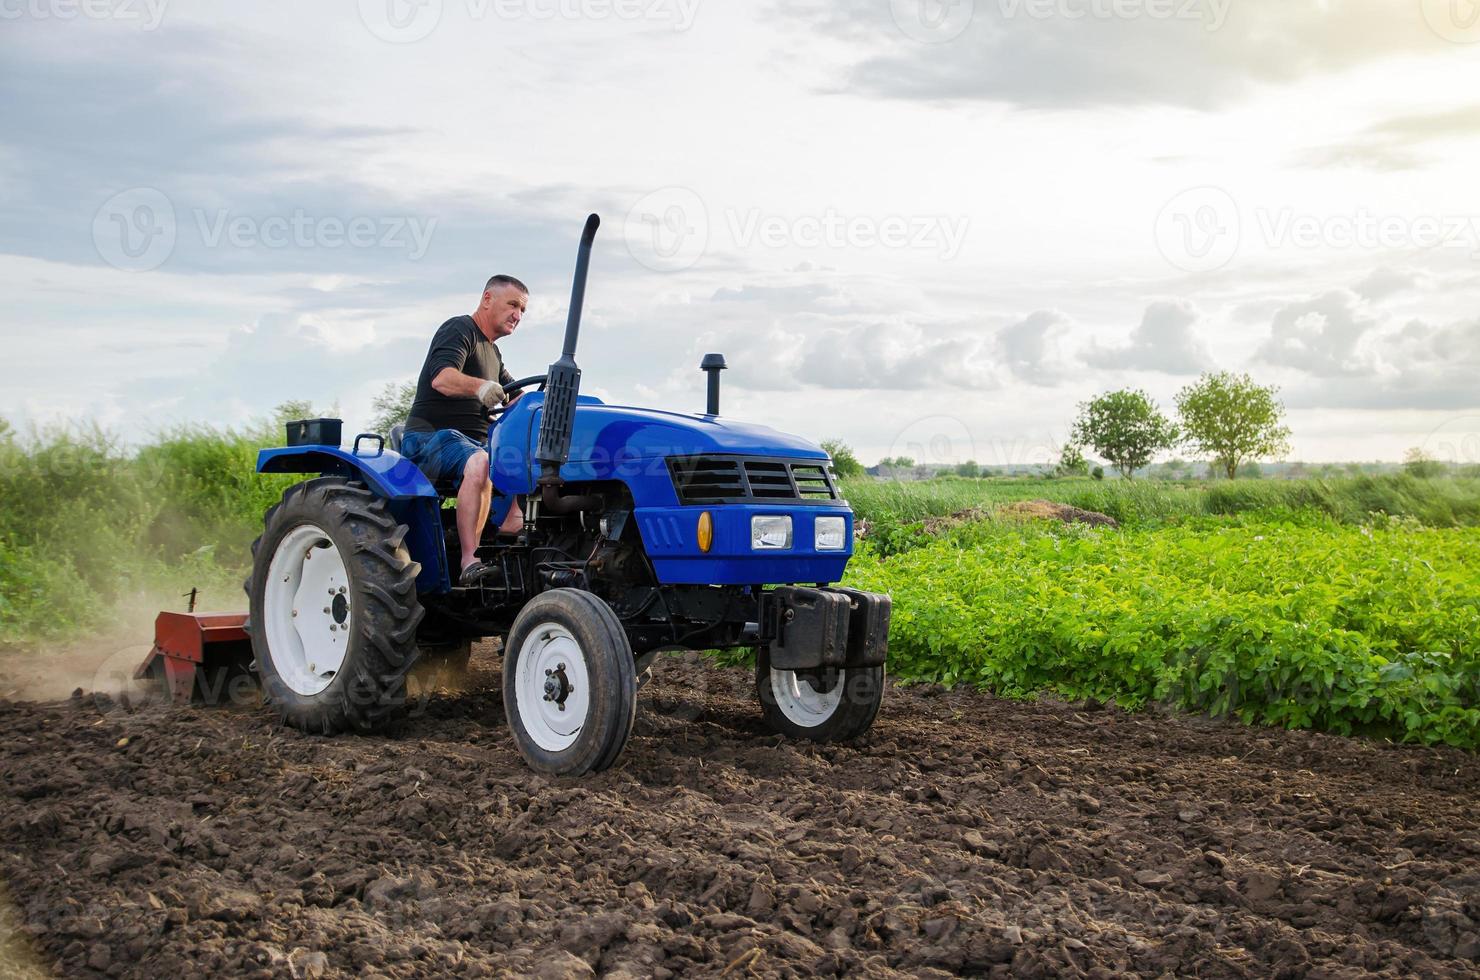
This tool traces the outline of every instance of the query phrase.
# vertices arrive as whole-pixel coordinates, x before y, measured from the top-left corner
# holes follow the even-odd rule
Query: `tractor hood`
[[[569,458],[570,463],[710,454],[736,454],[825,459],[826,453],[812,441],[765,426],[726,418],[605,404],[595,397],[581,395],[575,415]],[[531,446],[540,424],[544,395],[533,391],[517,400],[491,434],[497,448],[513,445]]]
[[[577,411],[571,450],[571,461],[595,458],[611,458],[617,452],[632,458],[648,458],[703,454],[753,454],[773,456],[821,457],[826,455],[814,442],[762,425],[724,418],[695,414],[689,415],[650,409],[608,405],[582,398]]]

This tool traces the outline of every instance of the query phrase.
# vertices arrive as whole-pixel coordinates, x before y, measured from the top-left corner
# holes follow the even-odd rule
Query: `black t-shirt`
[[[487,436],[489,420],[488,414],[476,397],[451,397],[436,391],[431,382],[443,369],[450,367],[470,376],[507,384],[515,380],[503,365],[497,346],[486,337],[468,314],[447,320],[438,330],[433,338],[417,383],[416,395],[406,425],[406,431],[427,433],[444,429],[457,429],[481,444]]]

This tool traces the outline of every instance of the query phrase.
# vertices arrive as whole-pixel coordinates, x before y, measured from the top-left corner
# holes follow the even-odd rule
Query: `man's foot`
[[[462,586],[472,586],[497,571],[497,566],[481,561],[475,561],[464,568],[461,573],[459,581]]]

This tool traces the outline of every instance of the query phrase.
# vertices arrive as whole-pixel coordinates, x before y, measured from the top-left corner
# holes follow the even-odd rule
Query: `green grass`
[[[1380,519],[1375,526],[1349,526],[1307,509],[1291,520],[1257,515],[1194,518],[1176,526],[1115,531],[1040,523],[1017,527],[988,520],[965,523],[904,553],[885,558],[867,544],[849,566],[848,584],[893,595],[895,606],[890,638],[890,670],[896,678],[982,686],[1015,698],[1050,690],[1067,697],[1116,701],[1132,709],[1155,703],[1258,723],[1480,748],[1480,529],[1431,529],[1407,520]]]
[[[1402,474],[1329,479],[1220,481],[1210,483],[1067,479],[998,479],[976,480],[948,478],[916,482],[845,480],[843,492],[859,517],[881,525],[906,525],[975,508],[991,511],[1003,504],[1032,499],[1045,499],[1103,513],[1128,526],[1155,526],[1197,517],[1272,511],[1317,511],[1344,523],[1359,524],[1378,514],[1411,518],[1435,527],[1480,526],[1480,479],[1453,477],[1422,479]]]
[[[171,431],[137,452],[128,452],[100,428],[51,429],[24,441],[0,430],[0,642],[18,643],[86,633],[109,625],[121,607],[137,605],[141,597],[168,599],[180,608],[179,594],[199,586],[209,605],[228,608],[241,604],[240,583],[263,512],[293,478],[259,476],[253,471],[257,447],[278,441],[271,431],[221,432],[202,428]]]

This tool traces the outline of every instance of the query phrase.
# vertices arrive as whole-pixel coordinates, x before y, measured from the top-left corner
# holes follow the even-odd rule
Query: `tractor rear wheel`
[[[613,765],[627,742],[634,724],[637,686],[634,655],[621,623],[608,604],[588,592],[564,588],[542,592],[521,610],[505,643],[503,657],[503,698],[506,716],[517,748],[531,768],[546,774],[572,776],[601,771]]]
[[[769,649],[761,646],[757,652],[756,687],[764,721],[772,730],[792,738],[803,738],[821,742],[844,741],[859,737],[868,731],[876,718],[882,700],[884,667],[852,668],[826,668],[810,671],[777,670],[771,667]]]
[[[391,516],[383,500],[358,481],[322,477],[291,486],[265,516],[263,535],[253,544],[254,568],[248,583],[250,632],[257,671],[267,702],[276,707],[285,723],[313,734],[373,730],[394,721],[406,707],[405,677],[417,659],[416,628],[424,613],[414,587],[420,566],[411,560],[403,542],[408,529]]]

